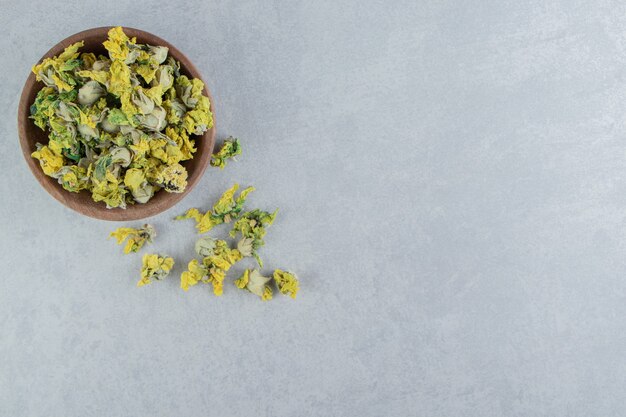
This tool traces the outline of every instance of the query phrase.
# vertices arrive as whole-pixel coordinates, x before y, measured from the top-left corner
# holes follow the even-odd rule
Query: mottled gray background
[[[626,5],[621,1],[282,1],[120,1],[109,7],[102,1],[1,1],[0,17],[0,161],[1,167],[0,416],[622,416],[626,414]],[[16,108],[21,88],[32,64],[57,41],[85,28],[116,24],[145,29],[173,42],[198,65],[214,95],[219,139],[235,134],[244,141],[244,157],[223,171],[209,169],[198,187],[178,206],[150,220],[161,234],[151,249],[172,254],[178,262],[172,278],[137,290],[140,255],[125,256],[107,236],[118,224],[84,218],[61,206],[41,189],[21,158],[16,131]],[[195,237],[192,222],[174,224],[170,218],[191,206],[206,206],[235,181],[259,188],[249,201],[253,207],[282,209],[262,252],[268,268],[288,267],[301,275],[302,291],[296,301],[282,297],[265,304],[229,285],[220,299],[201,286],[183,294],[177,278],[190,258]]]

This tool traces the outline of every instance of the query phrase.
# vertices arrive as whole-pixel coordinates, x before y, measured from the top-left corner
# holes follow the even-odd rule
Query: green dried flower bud
[[[195,250],[197,254],[203,258],[208,257],[213,255],[215,247],[216,247],[216,243],[215,239],[209,236],[198,239],[195,245]]]
[[[161,46],[148,46],[148,50],[152,60],[157,64],[161,64],[166,60],[168,53],[169,49],[167,47]]]
[[[94,104],[97,100],[106,95],[105,89],[96,81],[91,80],[84,84],[78,91],[78,101],[80,105],[86,106],[90,106]]]

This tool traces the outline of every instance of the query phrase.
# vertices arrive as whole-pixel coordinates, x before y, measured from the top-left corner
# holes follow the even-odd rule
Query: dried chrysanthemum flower
[[[82,64],[79,58],[80,53],[77,51],[84,45],[84,41],[80,41],[65,48],[64,52],[57,56],[52,58],[45,58],[41,63],[34,66],[32,70],[36,77],[37,81],[42,81],[46,86],[55,88],[61,91],[71,91],[77,85],[77,81],[72,72]]]
[[[296,297],[296,295],[299,289],[299,282],[296,275],[294,273],[283,271],[279,269],[274,271],[273,276],[275,282],[280,293],[286,295],[290,295],[294,300]]]
[[[168,192],[179,193],[183,192],[187,184],[187,170],[181,165],[177,163],[175,164],[165,166],[160,172],[157,177],[156,182]]]
[[[208,272],[204,265],[199,263],[197,259],[194,259],[188,263],[188,270],[183,272],[181,275],[181,283],[180,285],[183,290],[186,291],[191,287],[202,281],[206,279]]]
[[[149,183],[146,176],[145,171],[137,168],[131,168],[126,171],[124,179],[124,183],[131,192],[135,201],[139,203],[146,203],[151,198],[155,191],[155,186]]]
[[[125,188],[120,186],[121,181],[113,173],[106,171],[103,179],[98,179],[92,177],[93,186],[92,191],[92,199],[97,202],[101,201],[105,202],[107,208],[113,208],[115,207],[126,208],[126,196],[129,191]]]
[[[59,184],[65,189],[71,192],[78,192],[88,187],[88,178],[86,169],[77,165],[72,166],[64,166],[53,176],[58,179]]]
[[[220,221],[220,223],[229,223],[238,217],[243,208],[248,194],[255,190],[253,187],[248,187],[240,192],[239,196],[235,200],[234,195],[240,186],[237,184],[233,184],[235,185],[225,192],[213,207],[212,216]]]
[[[33,152],[31,156],[39,160],[42,169],[46,175],[52,176],[56,174],[63,167],[64,161],[63,156],[60,154],[51,150],[48,146],[44,146],[40,144],[37,144],[37,150]]]
[[[106,96],[106,91],[104,87],[97,81],[92,80],[85,83],[78,91],[77,100],[78,98],[78,103],[84,106],[91,106],[102,97]]]
[[[175,217],[175,220],[187,219],[191,218],[196,221],[196,227],[200,233],[204,233],[210,230],[216,225],[224,223],[228,223],[237,218],[243,209],[247,196],[250,192],[254,191],[254,187],[249,187],[243,190],[235,200],[234,195],[238,189],[240,184],[233,184],[235,185],[224,193],[212,209],[203,214],[198,209],[194,208],[189,209],[185,214]]]
[[[222,295],[223,291],[223,283],[226,273],[231,267],[233,265],[243,257],[237,249],[230,249],[226,241],[220,240],[216,240],[216,246],[213,251],[213,255],[203,258],[203,264],[208,272],[208,280],[213,286],[214,295]]]
[[[160,280],[165,278],[169,274],[175,262],[173,258],[156,254],[147,254],[143,256],[142,261],[141,278],[136,285],[139,287],[150,283],[154,280]]]
[[[241,154],[242,151],[241,146],[239,143],[239,139],[230,137],[225,140],[222,146],[218,152],[213,154],[210,164],[215,167],[224,168],[226,164],[228,159],[232,159],[236,161],[235,157]]]
[[[156,236],[156,232],[153,226],[146,223],[143,227],[135,229],[136,228],[126,228],[128,227],[119,228],[110,234],[110,237],[116,238],[118,244],[122,244],[127,239],[126,245],[124,249],[124,253],[127,254],[131,252],[136,252],[140,250],[146,242],[151,243]]]
[[[239,232],[241,235],[241,239],[238,244],[238,248],[243,256],[253,256],[257,261],[260,267],[264,265],[257,253],[257,249],[264,245],[264,237],[266,233],[266,228],[270,226],[275,220],[278,210],[276,210],[272,213],[256,209],[245,213],[235,223],[230,233],[230,237],[235,237]]]
[[[217,246],[216,243],[216,239],[209,236],[205,236],[197,240],[195,246],[195,250],[198,255],[204,258],[208,257],[213,255]]]
[[[265,277],[256,269],[252,270],[246,269],[240,278],[233,283],[240,289],[245,289],[258,296],[264,301],[272,299],[272,289],[268,284],[272,279],[272,277]]]
[[[212,285],[214,294],[220,296],[223,292],[223,282],[227,273],[231,266],[241,259],[242,257],[237,249],[231,249],[225,241],[209,238],[201,238],[196,245],[196,251],[203,257],[202,264],[195,259],[189,262],[187,271],[183,272],[181,276],[181,288],[185,291],[200,282]]]

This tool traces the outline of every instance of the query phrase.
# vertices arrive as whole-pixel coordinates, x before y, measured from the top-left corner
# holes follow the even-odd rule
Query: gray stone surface
[[[626,5],[620,1],[303,1],[171,2],[117,1],[107,8],[104,1],[0,1],[0,78],[1,255],[0,304],[0,415],[5,416],[595,416],[625,416],[626,359]],[[142,28],[168,39],[189,55],[203,73],[215,97],[218,138],[238,134],[245,146],[243,158],[223,171],[209,170],[199,185],[180,205],[150,220],[161,233],[152,249],[172,254],[178,262],[171,280],[135,289],[141,256],[121,256],[121,249],[105,238],[117,224],[80,217],[57,203],[40,188],[22,160],[16,133],[16,108],[21,88],[32,64],[56,41],[86,28],[113,24]],[[267,304],[229,285],[220,299],[201,287],[182,293],[177,278],[190,257],[195,237],[191,223],[174,224],[170,218],[191,206],[206,206],[234,181],[257,186],[251,206],[282,209],[262,251],[268,267],[292,268],[302,277],[302,292],[296,301],[279,297]]]

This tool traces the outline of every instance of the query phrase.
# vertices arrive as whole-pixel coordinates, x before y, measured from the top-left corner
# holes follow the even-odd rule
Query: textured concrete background
[[[0,106],[1,222],[0,339],[0,416],[27,416],[622,416],[626,414],[626,7],[623,1],[306,1],[160,2],[120,1],[109,7],[102,1],[2,1],[0,13]],[[16,108],[21,88],[32,64],[56,41],[85,28],[118,24],[149,30],[179,46],[198,65],[215,97],[219,139],[238,134],[245,147],[243,158],[223,171],[209,170],[198,187],[178,206],[150,220],[161,234],[151,249],[171,254],[179,262],[170,280],[135,289],[141,255],[121,256],[121,249],[105,238],[118,224],[82,218],[57,203],[40,188],[22,160],[16,133]],[[178,287],[178,276],[191,256],[195,234],[191,223],[174,224],[170,219],[190,206],[206,206],[235,181],[258,188],[249,206],[282,210],[262,252],[268,268],[289,267],[301,275],[302,291],[296,301],[282,297],[265,304],[229,285],[220,299],[199,286],[184,294]]]

